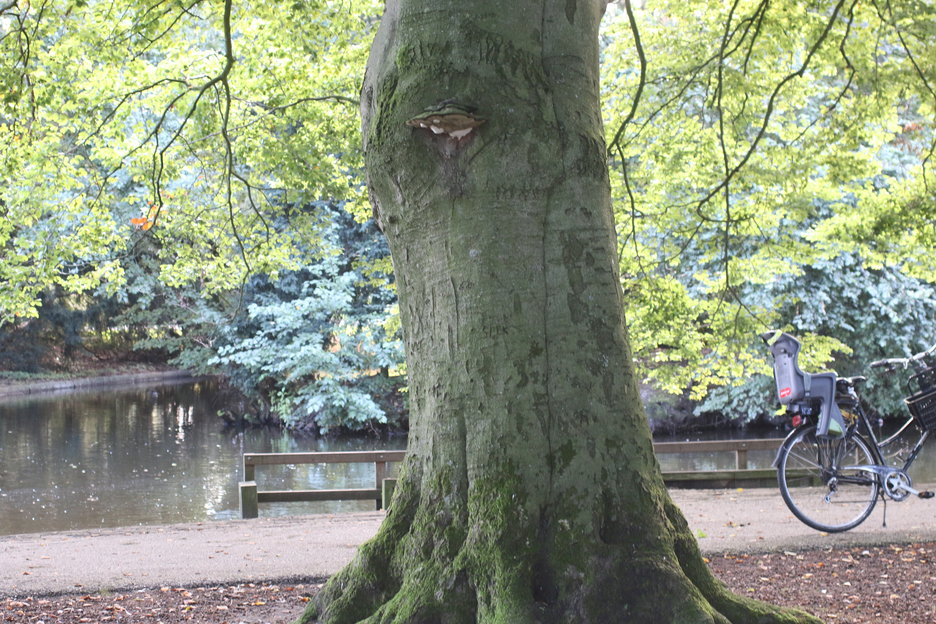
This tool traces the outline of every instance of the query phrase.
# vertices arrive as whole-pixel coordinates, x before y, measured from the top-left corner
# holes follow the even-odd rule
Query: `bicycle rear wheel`
[[[851,432],[842,438],[831,439],[816,437],[816,426],[809,425],[800,428],[784,442],[778,454],[777,464],[780,492],[787,506],[800,521],[817,530],[827,532],[842,532],[857,526],[867,518],[877,502],[879,486],[876,476],[855,467],[875,464],[868,445],[860,435]]]

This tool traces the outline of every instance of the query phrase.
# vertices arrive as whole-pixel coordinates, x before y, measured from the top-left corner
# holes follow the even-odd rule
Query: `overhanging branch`
[[[838,0],[829,19],[820,35],[808,50],[806,57],[798,69],[784,77],[775,87],[768,99],[761,125],[742,158],[732,167],[728,171],[725,177],[697,203],[697,212],[701,215],[702,208],[717,194],[723,190],[744,167],[755,152],[760,142],[766,133],[779,97],[780,93],[787,84],[796,78],[803,76],[810,65],[811,60],[826,40],[833,27],[844,4],[844,0]]]

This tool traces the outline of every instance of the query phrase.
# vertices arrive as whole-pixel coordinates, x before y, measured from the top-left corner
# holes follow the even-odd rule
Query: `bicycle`
[[[915,490],[908,471],[936,426],[936,346],[907,358],[893,358],[871,362],[870,368],[890,371],[911,368],[913,373],[909,380],[911,394],[904,399],[910,415],[894,434],[879,442],[856,389],[867,377],[840,377],[833,373],[805,374],[798,366],[799,341],[789,334],[776,330],[759,335],[771,350],[778,399],[792,419],[793,429],[780,446],[775,461],[780,492],[786,505],[799,520],[814,529],[828,533],[846,531],[859,525],[869,516],[879,499],[900,502],[912,495],[927,499],[934,497],[934,492]],[[892,466],[885,460],[885,449],[897,440],[901,440],[912,424],[919,427],[919,437],[900,467]]]

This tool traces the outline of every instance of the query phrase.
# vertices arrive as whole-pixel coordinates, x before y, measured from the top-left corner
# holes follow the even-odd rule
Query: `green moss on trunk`
[[[598,0],[496,1],[390,0],[373,48],[362,98],[369,190],[393,255],[409,367],[411,422],[409,454],[392,509],[377,536],[318,596],[302,621],[414,624],[475,622],[508,624],[624,621],[674,623],[812,622],[809,617],[734,598],[707,571],[690,532],[665,491],[638,395],[625,328],[598,101],[597,28],[605,4]],[[435,120],[436,127],[421,127],[425,112],[454,109],[485,120],[461,134],[449,133],[458,120]]]

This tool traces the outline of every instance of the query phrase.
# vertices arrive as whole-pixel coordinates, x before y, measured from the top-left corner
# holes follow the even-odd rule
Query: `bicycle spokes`
[[[786,440],[778,456],[778,480],[783,498],[794,515],[809,526],[825,532],[844,531],[857,525],[868,516],[876,503],[878,488],[877,480],[866,473],[863,468],[874,463],[868,445],[857,435],[847,435],[843,438],[833,439],[816,436],[814,426],[804,426]]]

